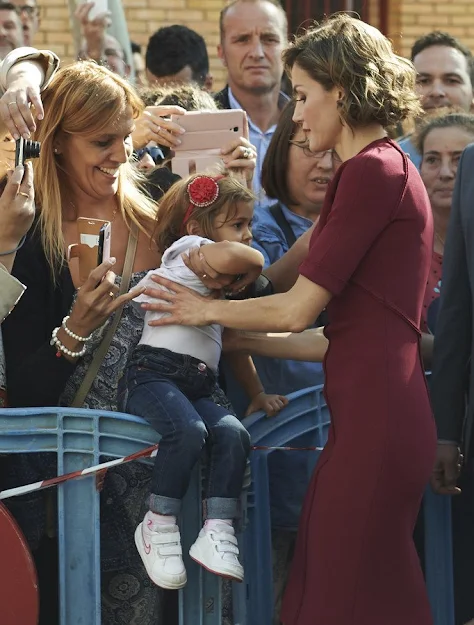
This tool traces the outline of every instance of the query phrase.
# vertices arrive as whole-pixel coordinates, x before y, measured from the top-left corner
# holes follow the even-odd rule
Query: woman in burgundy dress
[[[149,307],[171,313],[160,324],[206,325],[213,322],[237,329],[263,331],[303,331],[327,306],[329,319],[325,393],[332,418],[329,440],[321,456],[306,497],[295,556],[282,610],[283,625],[431,625],[432,618],[412,534],[422,496],[434,463],[436,437],[419,350],[420,318],[432,252],[433,230],[429,201],[417,170],[394,142],[387,138],[385,129],[418,112],[418,103],[413,90],[416,75],[410,63],[394,55],[390,43],[377,30],[347,15],[338,15],[300,37],[284,54],[297,102],[294,120],[301,123],[313,152],[334,148],[343,162],[329,188],[318,225],[296,283],[287,293],[243,301],[204,300],[163,279],[156,280],[173,292],[151,290],[164,301]]]

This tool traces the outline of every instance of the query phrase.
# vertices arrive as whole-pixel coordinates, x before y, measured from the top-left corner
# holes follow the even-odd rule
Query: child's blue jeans
[[[208,479],[204,507],[206,518],[227,519],[237,518],[239,511],[239,503],[246,463],[250,449],[250,436],[239,420],[226,409],[213,402],[211,396],[217,387],[216,375],[202,362],[190,356],[141,345],[136,348],[119,384],[119,409],[144,418],[161,436],[151,481],[150,510],[163,515],[179,515],[181,502],[187,490],[193,468],[200,457],[202,449],[207,440],[209,447]]]

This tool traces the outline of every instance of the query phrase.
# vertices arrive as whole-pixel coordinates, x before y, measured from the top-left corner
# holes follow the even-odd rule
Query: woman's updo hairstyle
[[[320,24],[315,26],[299,37],[284,51],[283,55],[286,71],[290,72],[295,64],[328,91],[336,87],[344,91],[344,96],[339,109],[341,119],[352,128],[378,123],[387,128],[421,114],[419,99],[415,92],[416,73],[411,62],[395,54],[390,41],[375,28],[354,17],[341,13],[330,17]]]

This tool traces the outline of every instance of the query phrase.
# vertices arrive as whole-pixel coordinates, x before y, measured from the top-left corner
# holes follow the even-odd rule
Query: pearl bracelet
[[[58,350],[57,354],[58,358],[63,352],[63,354],[73,358],[79,358],[85,355],[87,349],[86,345],[79,351],[75,352],[66,348],[57,336],[57,334],[61,327],[56,327],[52,333],[52,337],[50,343],[51,346],[55,346]]]
[[[93,333],[92,333],[87,337],[83,337],[76,334],[69,329],[66,324],[70,317],[69,315],[65,316],[62,322],[62,327],[65,331],[68,336],[74,339],[79,342],[84,342],[84,343],[88,341],[92,338]]]

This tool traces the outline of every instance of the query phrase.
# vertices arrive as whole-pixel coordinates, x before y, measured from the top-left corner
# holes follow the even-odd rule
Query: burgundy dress
[[[432,619],[422,573],[412,537],[419,506],[434,463],[436,436],[419,350],[420,318],[432,252],[433,232],[430,204],[417,170],[393,141],[386,139],[376,141],[341,166],[329,188],[318,226],[314,233],[308,255],[299,272],[334,295],[328,307],[329,325],[326,330],[329,343],[325,364],[326,380],[325,393],[332,419],[328,443],[322,453],[306,496],[292,568],[283,604],[281,621],[285,625],[431,625]]]

